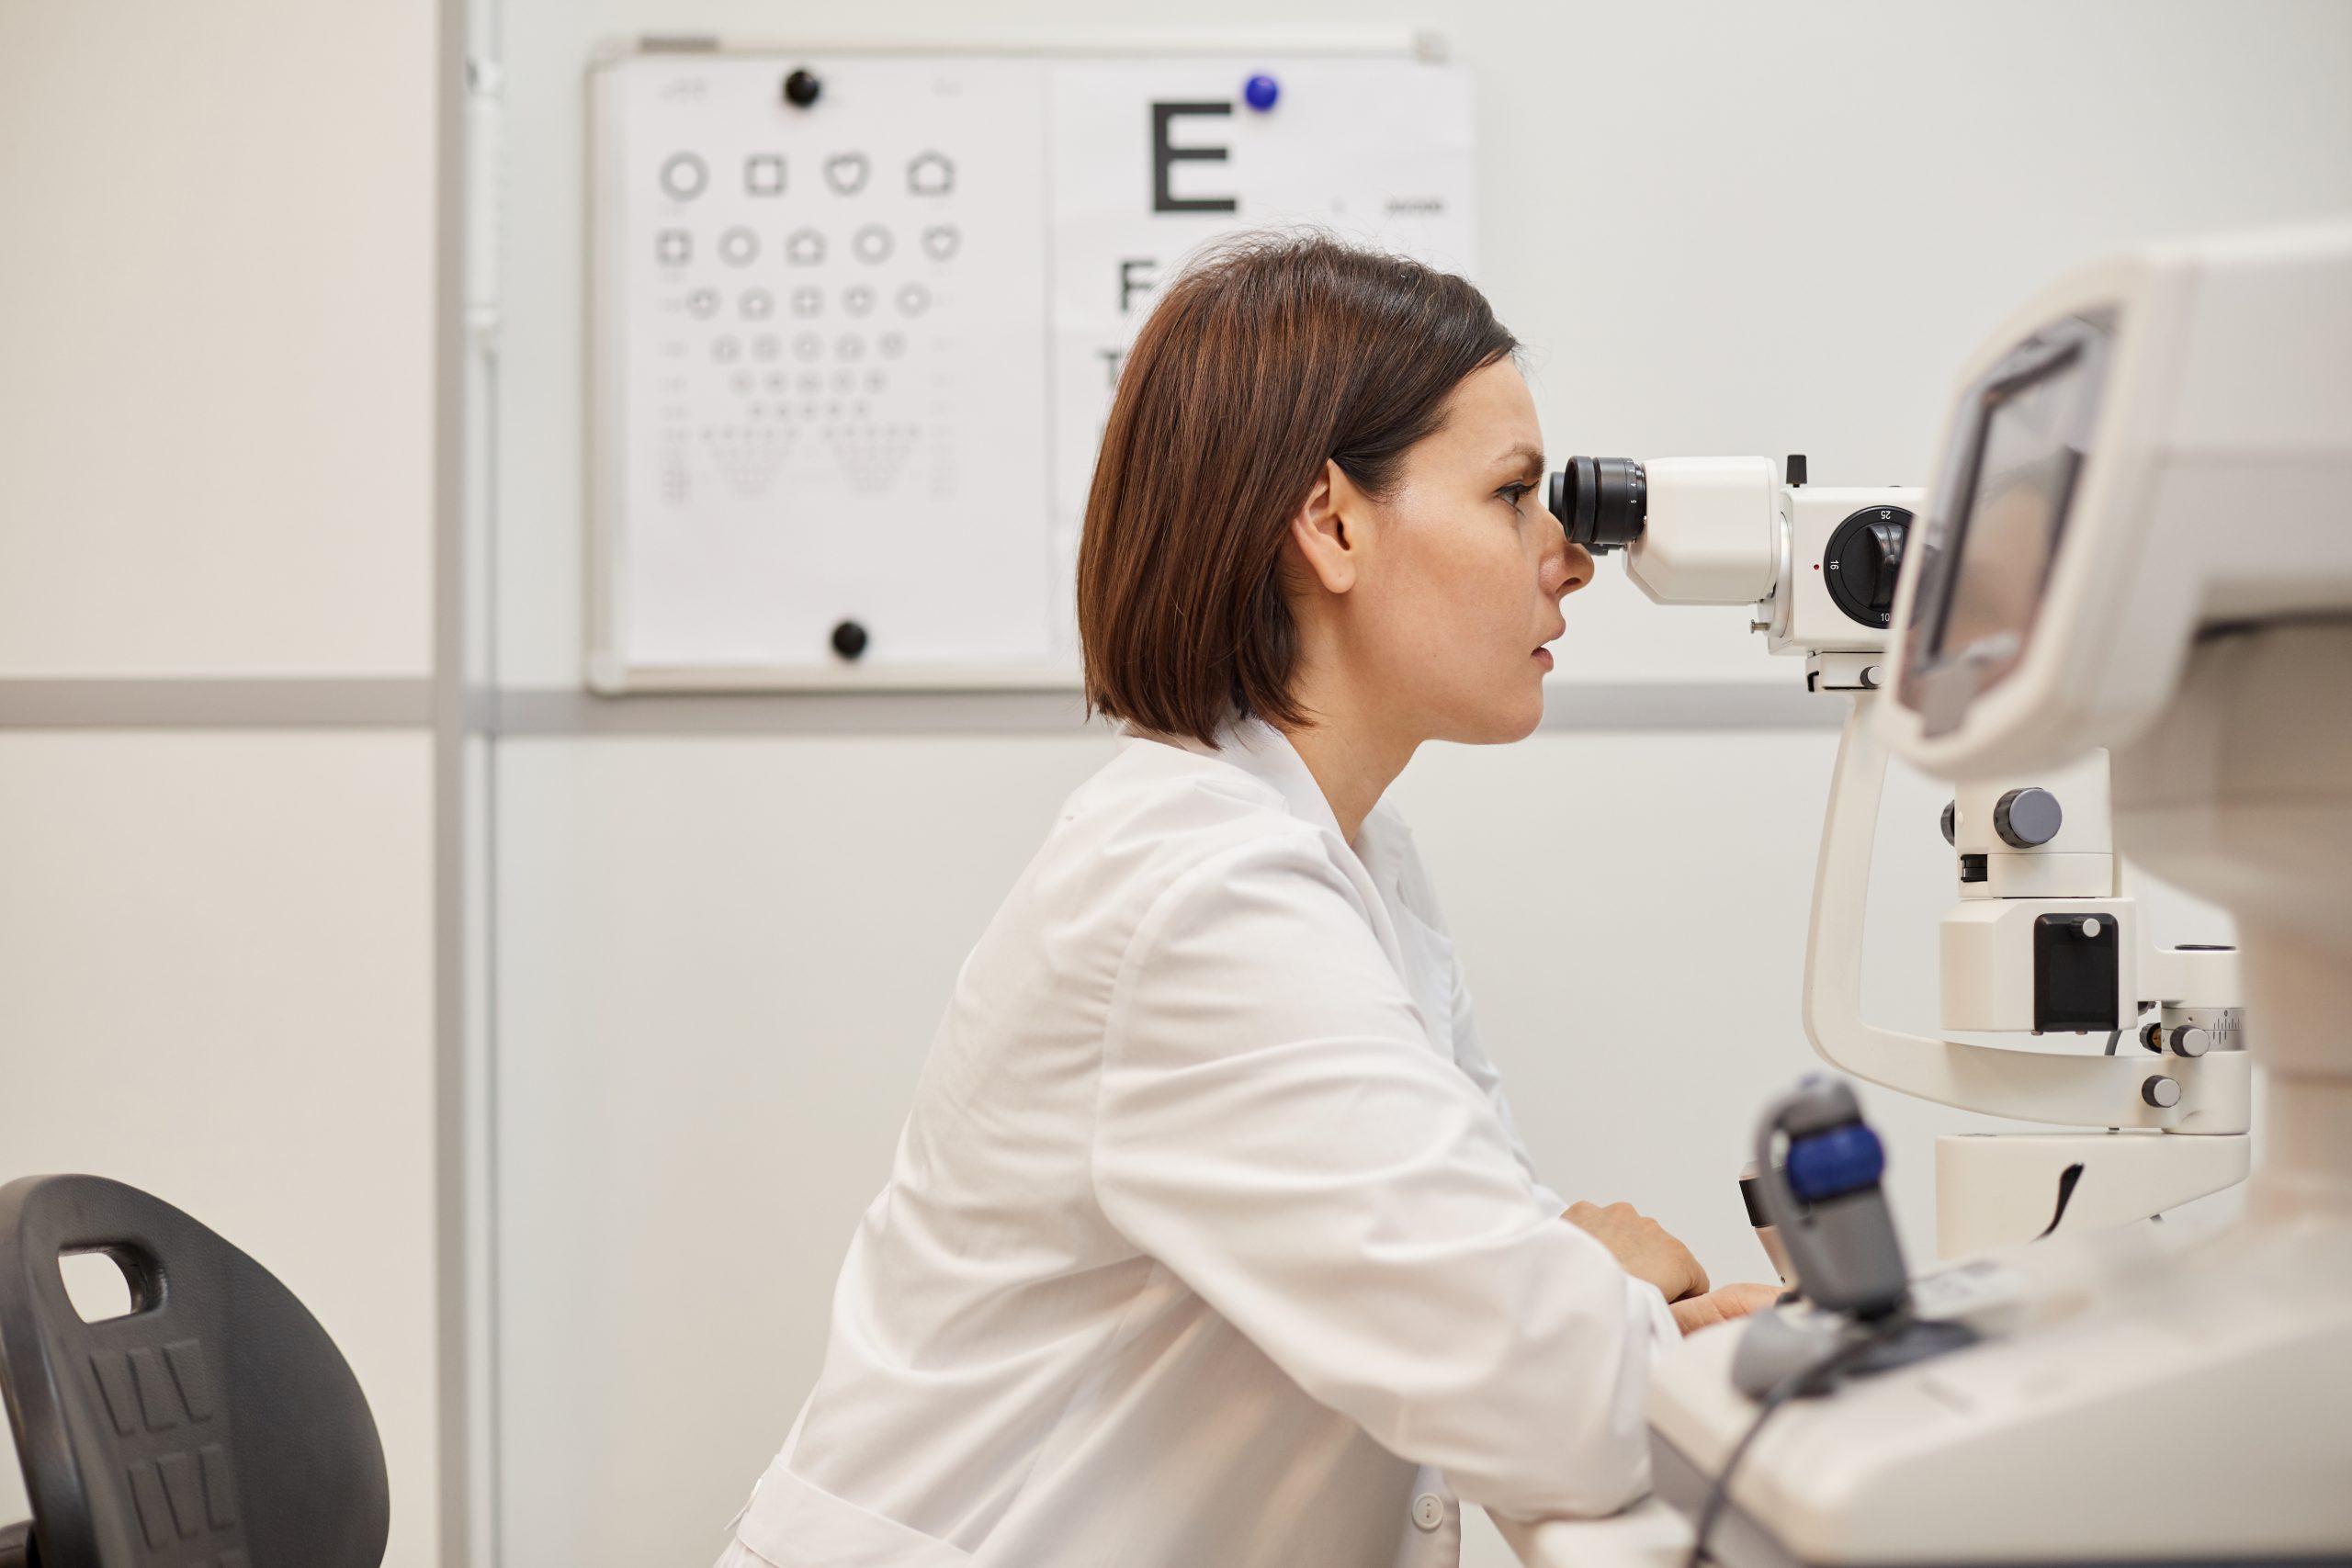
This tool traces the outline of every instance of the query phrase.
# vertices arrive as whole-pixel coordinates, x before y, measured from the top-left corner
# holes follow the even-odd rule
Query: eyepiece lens
[[[1646,517],[1646,475],[1640,462],[1628,458],[1572,456],[1566,468],[1553,477],[1549,492],[1550,510],[1562,525],[1568,538],[1597,556],[1622,547],[1642,536]]]

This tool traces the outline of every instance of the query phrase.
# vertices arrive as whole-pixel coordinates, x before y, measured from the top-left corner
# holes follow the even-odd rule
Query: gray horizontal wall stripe
[[[433,721],[433,686],[425,678],[186,678],[107,679],[62,678],[0,679],[0,729],[299,728],[427,728]]]
[[[1544,729],[1675,729],[1839,728],[1849,705],[1837,696],[1805,691],[1801,671],[1792,670],[1787,681],[1772,682],[1634,682],[1556,685],[1547,690]]]
[[[494,729],[503,736],[931,733],[1079,733],[1084,728],[1083,705],[1077,691],[898,692],[644,694],[616,698],[561,689],[507,690],[495,694]]]
[[[506,736],[929,733],[1074,733],[1084,728],[1080,700],[1075,692],[818,693],[639,695],[613,699],[571,690],[508,690],[489,700],[496,733]],[[1794,683],[1668,682],[1555,687],[1547,694],[1545,729],[1836,728],[1845,716],[1845,703],[1805,692]]]
[[[469,731],[514,737],[831,734],[1069,734],[1084,729],[1081,702],[1075,692],[815,693],[640,695],[611,699],[568,688],[469,692],[464,708]],[[0,729],[299,728],[432,728],[434,688],[426,679],[0,679]],[[1679,730],[1836,728],[1844,718],[1844,703],[1788,683],[1637,682],[1555,686],[1547,694],[1546,730]]]

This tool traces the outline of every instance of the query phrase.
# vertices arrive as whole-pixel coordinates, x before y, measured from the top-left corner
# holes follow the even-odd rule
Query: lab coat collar
[[[1259,717],[1238,718],[1218,735],[1216,748],[1189,738],[1153,735],[1149,737],[1236,766],[1276,788],[1293,815],[1329,830],[1350,848],[1374,879],[1384,897],[1412,906],[1416,901],[1404,888],[1404,869],[1413,855],[1410,830],[1385,795],[1367,812],[1351,844],[1342,833],[1327,798],[1303,758],[1283,732]]]
[[[1236,766],[1278,790],[1292,815],[1328,829],[1346,842],[1328,800],[1306,762],[1282,731],[1261,718],[1238,718],[1218,733],[1216,745],[1205,744],[1191,737],[1130,729],[1129,738],[1164,742]]]
[[[1221,736],[1220,756],[1274,786],[1283,795],[1292,813],[1345,839],[1323,790],[1286,734],[1269,723],[1254,717],[1237,722]]]
[[[1190,738],[1129,730],[1130,739],[1158,740],[1237,767],[1277,790],[1291,815],[1328,830],[1387,918],[1374,925],[1382,945],[1409,987],[1433,1044],[1443,1054],[1452,1055],[1449,994],[1453,949],[1429,896],[1408,826],[1385,795],[1365,816],[1353,843],[1348,842],[1318,783],[1284,733],[1259,718],[1238,719],[1218,734],[1215,748]]]

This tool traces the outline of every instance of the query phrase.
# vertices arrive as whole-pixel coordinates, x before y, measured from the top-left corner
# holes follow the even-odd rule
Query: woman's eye
[[[1497,493],[1508,502],[1515,511],[1519,510],[1521,502],[1534,487],[1532,483],[1515,481],[1500,487]]]

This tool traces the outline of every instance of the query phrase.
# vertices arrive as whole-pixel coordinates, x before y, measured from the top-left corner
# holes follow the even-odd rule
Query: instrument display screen
[[[1910,630],[1905,700],[1943,730],[1975,694],[1999,683],[2022,658],[2030,639],[2087,452],[2104,375],[2109,328],[2076,318],[2027,341],[1985,378],[1969,410],[1970,427],[1942,492],[1932,505]]]
[[[1970,505],[1957,534],[1948,604],[1934,641],[1938,654],[1974,649],[1984,657],[2015,656],[2030,632],[2082,455],[2071,443],[2073,411],[2080,400],[2081,357],[2075,355],[2035,380],[2005,390],[1988,400]]]

